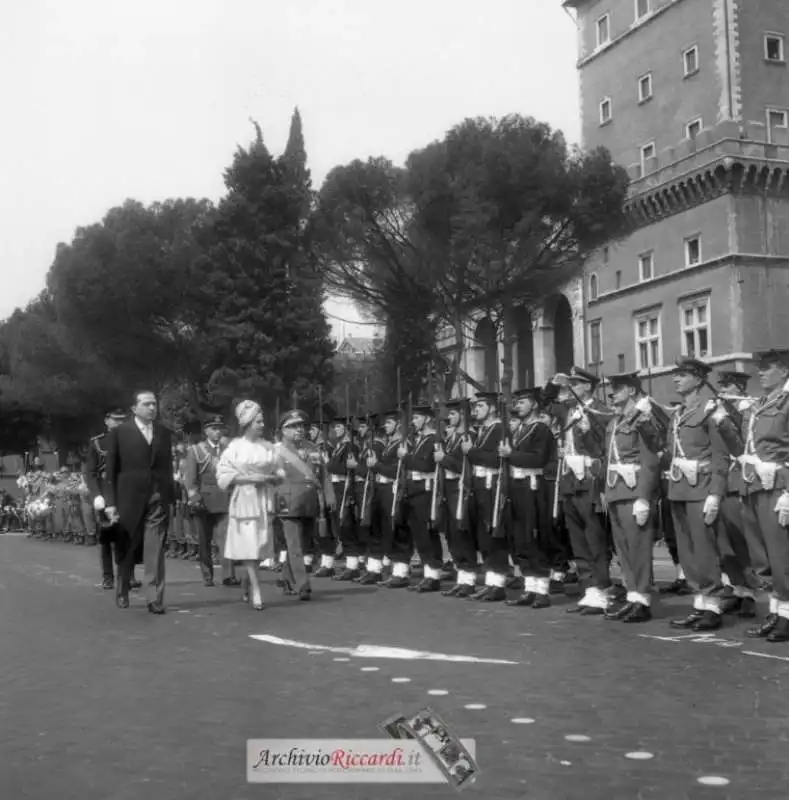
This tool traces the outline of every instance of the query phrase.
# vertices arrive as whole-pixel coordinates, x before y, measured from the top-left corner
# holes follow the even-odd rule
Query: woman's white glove
[[[101,496],[95,496],[93,503],[93,507],[96,512],[100,512],[105,510],[106,506],[105,499]]]
[[[784,527],[789,526],[789,492],[783,492],[779,498],[774,509],[778,516],[779,526]]]
[[[706,499],[703,508],[703,512],[705,525],[709,526],[714,523],[718,515],[720,508],[720,499],[714,495],[709,495]]]
[[[649,503],[647,500],[639,498],[634,501],[633,508],[633,514],[639,527],[644,527],[649,520],[651,508]]]

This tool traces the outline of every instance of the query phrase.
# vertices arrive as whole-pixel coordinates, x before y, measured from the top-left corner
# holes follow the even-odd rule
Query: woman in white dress
[[[234,409],[242,434],[231,441],[223,453],[217,467],[217,482],[221,489],[231,489],[224,557],[229,560],[244,562],[252,589],[253,607],[258,611],[264,608],[258,576],[258,566],[261,558],[269,557],[273,548],[273,500],[271,487],[282,480],[282,471],[278,463],[275,446],[263,439],[264,419],[261,407],[252,401],[243,401]]]

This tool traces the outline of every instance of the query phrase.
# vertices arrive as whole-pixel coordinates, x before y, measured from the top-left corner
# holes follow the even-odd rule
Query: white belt
[[[485,488],[488,490],[492,489],[493,481],[496,476],[497,478],[498,470],[492,468],[480,466],[473,466],[473,476],[476,478],[485,478]]]
[[[708,474],[709,461],[701,461],[675,457],[672,459],[669,477],[672,482],[677,483],[684,477],[691,487],[697,486],[699,474]]]
[[[416,481],[431,481],[435,478],[433,473],[426,473],[415,471],[409,471],[408,476],[409,480]]]
[[[355,477],[355,481],[358,483],[363,483],[366,481],[366,477],[364,477],[356,475]]]
[[[536,491],[538,484],[537,478],[544,475],[544,470],[535,468],[522,468],[510,466],[509,471],[509,475],[514,480],[521,480],[530,479],[530,488]]]
[[[459,480],[460,474],[445,469],[444,474],[445,479],[452,481]]]
[[[376,483],[381,484],[394,484],[394,479],[388,477],[380,474],[376,474],[375,479]]]
[[[331,477],[331,483],[334,484],[344,483],[346,480],[346,476],[332,474]]]
[[[637,485],[638,473],[642,467],[638,464],[618,463],[613,463],[608,465],[607,474],[607,484],[609,488],[613,489],[616,485],[618,478],[622,479],[628,489],[635,489]]]
[[[753,479],[752,472],[750,475],[745,467],[750,466],[759,478],[760,483],[766,491],[771,491],[775,485],[777,473],[783,464],[775,462],[768,462],[761,460],[757,455],[743,455],[739,459],[743,466],[743,480],[747,483],[752,483]]]
[[[587,476],[587,472],[591,467],[593,460],[591,457],[582,455],[567,455],[564,459],[564,469],[563,474],[567,474],[567,472],[572,472],[578,481],[584,480]]]

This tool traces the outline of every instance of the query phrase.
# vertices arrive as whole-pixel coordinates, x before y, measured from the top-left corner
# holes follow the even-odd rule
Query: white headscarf
[[[239,424],[242,429],[248,426],[262,410],[258,404],[250,400],[245,400],[236,405],[235,414]]]

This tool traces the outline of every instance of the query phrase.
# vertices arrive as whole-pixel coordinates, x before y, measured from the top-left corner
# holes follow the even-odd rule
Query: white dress
[[[273,550],[272,524],[273,520],[273,502],[271,489],[262,484],[236,484],[232,481],[239,476],[254,474],[275,474],[278,466],[275,446],[262,440],[254,442],[242,437],[232,440],[221,456],[216,470],[218,486],[223,489],[231,488],[224,558],[236,561],[255,561],[271,557]]]

